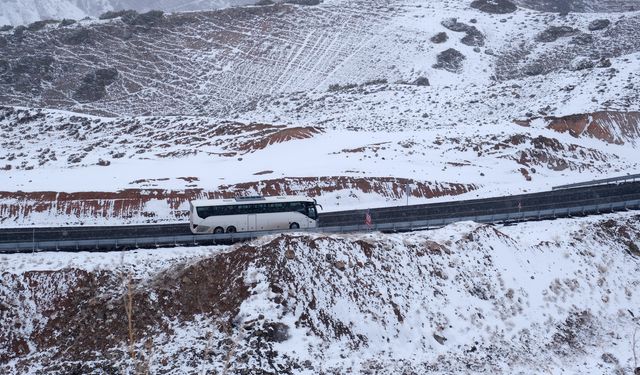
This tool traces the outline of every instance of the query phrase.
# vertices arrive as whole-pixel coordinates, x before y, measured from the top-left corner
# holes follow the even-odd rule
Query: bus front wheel
[[[216,227],[213,232],[215,234],[219,234],[224,233],[224,229],[221,227]]]
[[[236,227],[232,226],[229,226],[226,231],[228,233],[235,233],[237,232]]]
[[[298,229],[300,228],[299,224],[294,222],[295,223],[291,223],[290,225],[290,229]]]

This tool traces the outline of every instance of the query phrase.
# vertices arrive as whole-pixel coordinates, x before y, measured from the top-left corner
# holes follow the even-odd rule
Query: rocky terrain
[[[327,209],[392,205],[402,201],[402,188],[385,185],[391,180],[414,185],[411,195],[417,202],[446,198],[450,191],[460,199],[543,190],[562,183],[636,172],[640,114],[640,14],[629,1],[490,1],[334,0],[321,2],[288,2],[201,12],[173,13],[143,9],[109,13],[100,19],[38,23],[0,29],[0,173],[4,180],[0,211],[16,213],[16,205],[27,205],[20,217],[1,218],[6,225],[103,222],[103,217],[67,216],[68,203],[59,202],[60,197],[103,196],[98,204],[113,208],[119,204],[107,197],[149,196],[147,189],[167,196],[133,201],[136,212],[107,209],[117,218],[127,212],[127,222],[177,220],[175,197],[216,196],[241,192],[235,187],[248,186],[253,191],[316,195]],[[340,189],[323,183],[311,188],[305,181],[324,181],[341,178]],[[417,184],[440,186],[435,194],[423,191]],[[45,202],[34,197],[59,197]]]
[[[95,254],[53,254],[0,255],[0,370],[4,373],[254,373],[270,374],[473,373],[520,374],[541,373],[630,374],[639,371],[637,359],[640,306],[638,291],[640,224],[636,213],[626,213],[599,217],[531,223],[505,227],[461,223],[434,231],[397,235],[368,234],[352,235],[276,235],[243,245]]]
[[[0,10],[0,42],[0,227],[185,222],[189,200],[247,195],[297,194],[314,197],[328,210],[421,203],[541,191],[562,184],[638,172],[640,129],[640,10],[635,0],[330,0],[260,1],[261,5],[192,12],[179,12],[248,2],[158,2],[98,1],[94,2],[10,0]],[[0,374],[192,373],[239,374],[419,374],[484,373],[507,374],[638,374],[640,346],[639,273],[640,218],[635,211],[601,216],[501,226],[460,223],[436,230],[403,234],[281,234],[234,246],[190,247],[98,253],[0,254]]]
[[[94,0],[90,1],[82,0],[3,0],[3,6],[0,10],[0,26],[5,24],[15,26],[26,25],[47,20],[64,20],[69,21],[82,19],[88,17],[98,18],[103,17],[111,12],[127,9],[143,12],[154,10],[160,10],[172,12],[179,11],[209,10],[241,5],[252,4],[256,2],[252,0],[192,0],[188,1],[178,0]]]

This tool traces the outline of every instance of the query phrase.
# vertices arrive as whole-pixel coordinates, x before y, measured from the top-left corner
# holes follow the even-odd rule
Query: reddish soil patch
[[[307,139],[323,132],[322,128],[312,127],[298,127],[288,128],[284,126],[268,126],[264,125],[259,132],[253,135],[254,139],[238,143],[238,144],[233,147],[242,153],[248,153],[263,149],[272,144],[283,143],[292,140]]]
[[[585,135],[591,137],[613,144],[622,144],[640,139],[640,112],[617,112],[603,111],[599,112],[572,115],[561,117],[547,117],[543,118],[548,122],[547,128],[560,132],[569,134],[577,138]],[[515,123],[522,126],[529,126],[531,120],[516,120]]]

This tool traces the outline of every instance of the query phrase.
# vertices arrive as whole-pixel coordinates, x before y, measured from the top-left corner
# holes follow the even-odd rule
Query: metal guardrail
[[[565,185],[563,185],[552,187],[552,190],[557,190],[574,188],[590,186],[603,184],[616,183],[630,181],[634,181],[640,178],[640,174],[632,174],[634,175],[629,175],[611,178],[602,179],[582,182]]]
[[[418,230],[442,227],[455,222],[466,221],[472,221],[480,223],[502,223],[532,220],[538,220],[606,212],[611,212],[629,209],[640,209],[640,199],[626,201],[562,208],[553,208],[510,213],[455,217],[392,223],[380,223],[369,226],[361,224],[357,225],[312,228],[283,231],[263,231],[199,235],[162,236],[154,237],[91,240],[42,241],[11,243],[0,243],[0,252],[33,252],[51,250],[57,251],[64,250],[76,250],[99,251],[103,249],[116,249],[121,247],[186,246],[213,243],[219,243],[249,240],[264,236],[290,232],[341,233],[378,231],[385,232],[394,232]]]

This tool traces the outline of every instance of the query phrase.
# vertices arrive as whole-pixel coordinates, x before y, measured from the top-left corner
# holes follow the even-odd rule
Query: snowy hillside
[[[256,3],[252,0],[3,0],[0,10],[0,25],[27,25],[37,21],[55,19],[73,19],[77,20],[87,17],[97,17],[109,11],[128,9],[144,12],[152,10],[160,10],[172,12],[180,11],[209,10]]]
[[[168,374],[201,373],[327,374],[474,373],[511,374],[632,374],[637,365],[639,319],[640,219],[636,214],[619,214],[600,217],[530,223],[501,227],[461,223],[433,231],[411,234],[384,235],[376,233],[349,236],[281,235],[231,247],[208,247],[93,254],[48,253],[0,256],[0,372],[5,373],[135,373],[144,372]]]
[[[640,13],[624,0],[572,2],[570,14],[553,8],[562,2],[548,0],[497,1],[333,0],[314,5],[278,4],[176,14],[123,12],[109,19],[8,28],[0,32],[0,174],[4,182],[0,190],[0,221],[5,225],[124,222],[162,222],[182,220],[188,199],[239,194],[302,194],[317,197],[328,210],[402,204],[406,185],[411,184],[411,202],[482,197],[545,190],[560,184],[638,172],[640,120]]]

